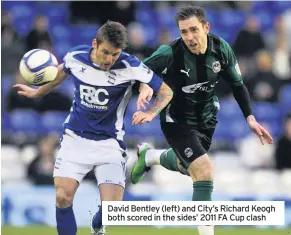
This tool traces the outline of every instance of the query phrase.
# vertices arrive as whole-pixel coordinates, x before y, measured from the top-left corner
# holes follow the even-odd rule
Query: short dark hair
[[[118,48],[125,49],[127,46],[128,40],[127,36],[127,32],[125,26],[118,22],[108,20],[107,22],[100,27],[97,33],[96,37],[97,45],[98,45],[106,41],[112,45],[113,47]]]
[[[205,10],[197,5],[193,5],[191,4],[186,7],[181,8],[177,13],[175,17],[176,22],[178,25],[179,21],[188,19],[194,16],[198,18],[199,21],[203,24],[204,24],[207,22]]]

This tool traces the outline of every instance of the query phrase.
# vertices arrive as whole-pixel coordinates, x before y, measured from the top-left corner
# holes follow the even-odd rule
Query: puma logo
[[[190,77],[189,74],[190,69],[188,69],[187,73],[186,71],[181,69],[180,71],[181,73],[185,73],[188,77]]]

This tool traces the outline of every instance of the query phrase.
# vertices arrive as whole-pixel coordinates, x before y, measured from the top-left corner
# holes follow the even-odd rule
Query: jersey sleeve
[[[134,80],[136,80],[140,82],[148,84],[154,91],[155,92],[157,92],[160,88],[163,82],[163,80],[158,76],[148,67],[142,62],[136,58],[135,59],[135,66],[132,67],[133,72],[133,76]]]
[[[230,45],[226,42],[224,42],[224,48],[226,59],[226,65],[224,69],[224,71],[222,71],[222,78],[228,83],[232,86],[238,86],[243,84],[243,81],[240,69],[235,55]]]
[[[63,71],[68,74],[71,74],[72,58],[72,56],[70,52],[68,52],[63,59],[64,63],[63,64]]]
[[[162,77],[162,74],[166,72],[169,65],[169,63],[172,58],[172,48],[168,45],[162,45],[149,57],[143,60],[145,61],[142,62],[157,74]]]
[[[71,69],[73,65],[74,61],[73,56],[73,52],[76,51],[84,51],[89,49],[92,48],[86,45],[80,45],[75,47],[74,47],[70,49],[64,57],[63,60],[64,61],[63,66],[63,71],[68,74],[71,74]]]

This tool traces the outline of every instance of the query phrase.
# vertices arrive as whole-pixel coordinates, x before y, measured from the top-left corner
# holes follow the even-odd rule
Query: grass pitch
[[[150,227],[142,227],[144,226],[137,227],[125,226],[121,227],[109,226],[106,235],[168,235],[198,235],[197,229],[193,228],[168,228],[162,229]],[[268,229],[257,229],[253,228],[237,227],[238,228],[227,229],[217,228],[215,235],[291,235],[291,228],[282,230]],[[1,234],[4,235],[57,235],[57,232],[55,228],[41,226],[29,227],[19,227],[3,226]],[[79,228],[78,231],[78,235],[90,235],[90,228]]]

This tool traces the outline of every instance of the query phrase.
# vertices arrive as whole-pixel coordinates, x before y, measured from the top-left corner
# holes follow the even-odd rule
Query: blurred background
[[[174,20],[177,8],[189,3],[181,1],[163,2],[138,1],[100,2],[2,2],[1,49],[1,106],[2,224],[20,226],[45,224],[55,226],[54,211],[55,203],[52,174],[55,154],[62,129],[62,124],[69,112],[73,95],[73,83],[69,78],[57,89],[42,99],[32,100],[18,96],[12,86],[16,83],[25,83],[17,71],[21,57],[26,51],[37,48],[48,49],[57,56],[59,63],[70,48],[80,44],[90,44],[99,27],[109,19],[121,22],[128,27],[129,45],[127,51],[142,59],[150,55],[161,44],[167,44],[180,35]],[[252,98],[253,110],[257,118],[272,134],[275,140],[275,144],[262,146],[257,138],[251,134],[238,106],[224,81],[220,81],[216,91],[220,99],[221,105],[217,127],[209,154],[213,160],[215,172],[215,181],[214,200],[284,200],[286,204],[286,222],[284,227],[291,226],[291,42],[291,2],[280,1],[272,2],[236,2],[232,1],[214,2],[195,2],[205,8],[211,27],[211,33],[219,35],[231,44],[239,61],[241,71]],[[192,183],[190,178],[165,170],[161,167],[154,167],[138,185],[133,186],[128,183],[124,200],[192,200]],[[125,140],[128,147],[128,154],[135,154],[136,144],[146,140],[159,149],[163,149],[168,147],[160,128],[158,118],[150,124],[135,127],[131,126],[131,118],[136,108],[136,97],[133,97],[128,107],[125,120],[126,134]],[[76,196],[75,209],[78,226],[88,226],[90,216],[88,209],[97,209],[98,192],[96,188],[96,182],[92,174],[88,174]]]

